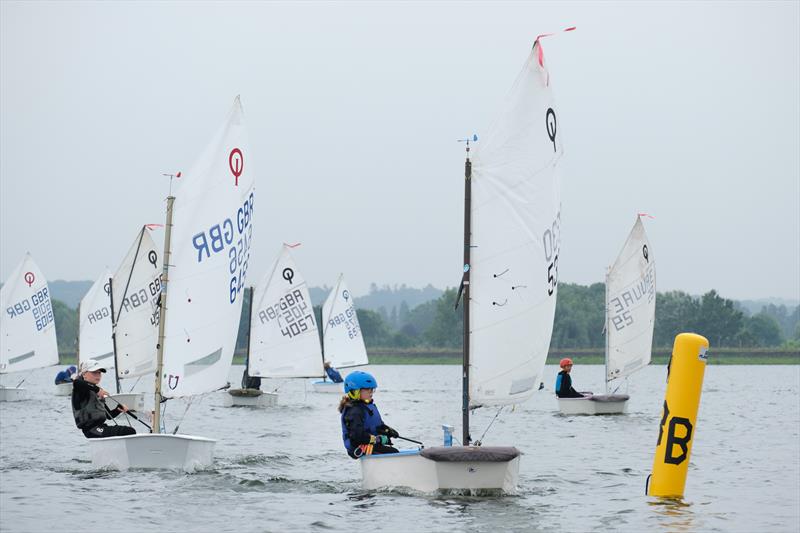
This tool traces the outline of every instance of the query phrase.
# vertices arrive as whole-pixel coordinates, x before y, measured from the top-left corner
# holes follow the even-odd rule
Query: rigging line
[[[175,428],[172,433],[173,435],[177,434],[179,427],[183,421],[188,411],[191,406],[195,396],[191,396],[188,401],[186,408],[183,414],[175,427]]]
[[[505,406],[501,406],[498,410],[496,414],[489,424],[486,429],[481,436],[475,443],[476,446],[480,446],[482,443],[482,441],[488,431],[499,416]]]
[[[140,423],[149,429],[152,434],[152,427],[140,419],[129,409],[129,410],[121,412],[126,416],[126,420],[131,427],[132,425],[130,419],[132,418]],[[117,399],[112,396],[108,396],[105,398],[109,398],[116,402],[118,407],[122,404]],[[108,408],[106,404],[106,409],[108,412]]]
[[[15,388],[19,388],[26,380],[30,375],[30,370],[27,375],[17,384]]]
[[[161,403],[163,403],[164,407],[163,406],[163,410],[160,405],[154,407],[161,410],[160,417],[160,424],[159,431],[162,432],[165,427],[165,418],[166,408],[168,404],[166,401],[170,398],[163,398]]]
[[[274,388],[273,392],[277,393],[280,388],[285,385],[288,381],[289,380],[284,380],[284,381]],[[308,377],[312,377],[314,376],[310,376]]]
[[[185,410],[178,423],[172,433],[173,435],[176,434],[195,398],[200,398],[200,403],[202,400],[208,394],[222,390],[226,390],[230,387],[230,383],[226,383],[226,385],[220,388],[198,396],[190,396]],[[166,410],[166,403],[165,408]]]
[[[138,376],[137,380],[131,387],[129,391],[129,392],[133,392],[133,390],[139,382],[142,376]]]
[[[331,306],[330,313],[331,315],[335,307],[336,299],[336,295],[338,295],[339,287],[340,287],[343,275],[341,272],[340,275],[335,286],[333,290],[334,299]],[[322,337],[324,342],[325,335],[328,329],[328,319],[324,315],[324,302],[321,311],[321,317],[323,322],[323,326]]]
[[[143,238],[145,227],[146,226],[142,226],[136,250],[134,257],[123,294],[120,303],[120,307],[119,312],[115,319],[114,314],[114,309],[112,309],[112,321],[115,325],[119,318],[119,314],[121,314],[122,305],[127,295],[127,292],[129,288],[133,272],[136,265],[139,252]]]
[[[100,400],[106,412],[114,424],[114,426],[119,425],[116,420],[111,411],[105,402],[104,398]]]

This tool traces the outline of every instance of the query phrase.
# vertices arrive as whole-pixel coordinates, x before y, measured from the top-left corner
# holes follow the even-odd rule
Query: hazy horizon
[[[677,290],[699,295],[713,289],[726,299],[800,299],[800,56],[800,2],[597,3],[491,2],[450,3],[270,2],[5,2],[0,3],[0,281],[4,282],[28,250],[49,280],[94,280],[106,266],[115,270],[142,223],[162,223],[168,180],[161,175],[189,169],[221,123],[235,96],[241,94],[256,177],[255,231],[248,284],[256,283],[272,264],[283,242],[303,244],[292,253],[311,286],[332,285],[341,271],[355,294],[366,294],[370,284],[447,287],[457,286],[461,275],[464,146],[455,140],[487,129],[538,35],[577,25],[577,31],[543,40],[563,133],[561,281],[585,285],[602,281],[640,211],[655,216],[644,221],[656,263],[658,292]]]
[[[443,286],[445,287],[436,286],[430,283],[422,286],[413,286],[403,283],[399,283],[390,285],[386,284],[383,285],[374,283],[379,292],[388,288],[388,289],[394,292],[398,292],[403,289],[414,291],[421,291],[429,287],[441,292],[451,289],[457,289],[458,285]],[[800,299],[796,299],[776,297],[767,297],[739,299],[730,297],[717,291],[721,297],[742,303],[757,302],[778,302],[778,305],[796,306],[800,305]],[[69,280],[57,279],[55,280],[48,280],[48,283],[83,283],[87,284],[87,292],[94,280]],[[322,284],[308,284],[308,288],[312,292],[316,290],[329,291],[333,289],[333,286]],[[353,294],[356,299],[363,299],[374,293],[372,293],[371,282],[364,294],[353,290]],[[704,293],[686,293],[696,298],[702,297]],[[577,284],[583,286],[588,286],[592,284]],[[562,281],[562,283],[573,283],[566,281]],[[659,290],[659,293],[667,292]],[[595,283],[602,283],[601,280]],[[55,295],[54,299],[59,299]]]

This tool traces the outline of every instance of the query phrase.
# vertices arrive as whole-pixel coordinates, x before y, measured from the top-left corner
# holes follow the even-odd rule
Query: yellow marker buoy
[[[691,333],[682,333],[676,336],[668,369],[667,385],[652,472],[648,479],[647,495],[679,498],[683,496],[694,434],[696,429],[696,419],[700,401],[709,344],[707,339],[699,335]]]

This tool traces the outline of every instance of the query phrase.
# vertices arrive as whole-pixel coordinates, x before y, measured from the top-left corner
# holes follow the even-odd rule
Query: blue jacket
[[[334,368],[329,366],[325,370],[328,377],[335,383],[342,383],[343,379],[340,373]]]
[[[379,411],[377,407],[374,403],[365,404],[362,400],[348,402],[342,412],[341,421],[342,435],[344,446],[351,457],[354,457],[354,450],[360,445],[370,443],[370,437],[379,434],[379,428],[384,425]]]
[[[74,366],[71,366],[66,369],[62,371],[58,372],[55,378],[55,384],[68,383],[72,382],[71,376],[75,373],[76,369]]]

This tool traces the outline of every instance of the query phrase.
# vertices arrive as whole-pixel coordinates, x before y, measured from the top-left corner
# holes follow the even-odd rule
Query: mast
[[[609,351],[610,343],[609,339],[610,335],[609,324],[608,299],[608,293],[609,275],[611,270],[609,266],[606,273],[605,286],[605,388],[606,394],[609,394],[608,364],[609,360]]]
[[[324,339],[328,326],[328,317],[324,316],[326,302],[324,302],[320,310],[320,317],[322,322],[320,330],[321,334],[321,346],[323,369],[322,373],[324,382],[327,382],[327,372],[324,365],[325,361],[325,343]],[[339,293],[339,289],[343,277],[343,273],[341,273],[331,293],[329,293],[329,299],[332,294],[334,300],[331,309],[331,314],[335,306],[336,298]]]
[[[121,391],[119,372],[119,367],[117,355],[116,338],[116,322],[114,314],[113,284],[113,277],[108,280],[111,314],[112,326],[112,342],[115,370],[116,392],[118,395]]]
[[[249,361],[251,346],[252,318],[254,287],[252,286],[248,288],[249,294],[248,316],[247,339],[245,367],[242,386],[243,389],[248,388],[248,384],[250,376],[249,371]],[[248,376],[245,380],[244,376]]]
[[[323,315],[324,307],[324,302],[323,305],[320,309],[320,316],[322,323],[323,327],[318,329],[320,336],[320,340],[321,354],[323,366],[323,371],[322,373],[324,382],[327,382],[327,372],[325,368],[325,353],[324,332],[324,328],[327,323]],[[313,312],[313,304],[312,306],[312,314]]]
[[[76,339],[76,361],[78,369],[78,376],[80,373],[80,334],[81,312],[81,302],[79,302],[77,310],[78,322],[78,335]]]
[[[462,368],[462,444],[467,447],[470,443],[469,418],[469,377],[470,335],[469,331],[470,289],[471,211],[471,162],[469,158],[469,139],[467,139],[466,147],[464,205],[464,252],[463,267],[464,271],[462,282],[464,303],[463,308],[463,345]]]
[[[155,433],[160,433],[160,415],[162,396],[161,392],[163,365],[165,329],[167,306],[168,270],[169,269],[173,207],[175,197],[170,195],[167,199],[167,211],[163,260],[160,303],[159,322],[159,328],[157,348],[157,362],[155,379],[154,408],[153,426],[152,431]]]

